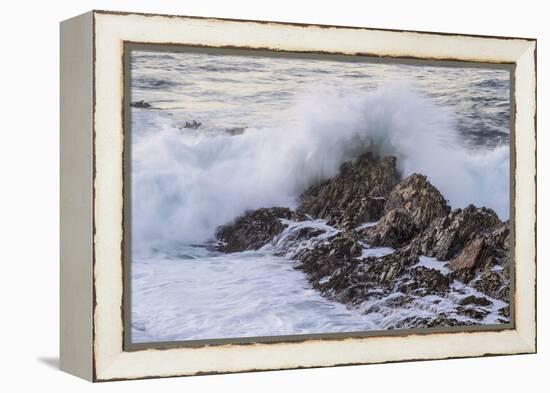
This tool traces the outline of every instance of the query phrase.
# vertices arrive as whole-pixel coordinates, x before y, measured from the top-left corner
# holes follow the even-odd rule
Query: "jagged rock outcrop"
[[[468,243],[466,247],[455,257],[449,262],[448,267],[453,271],[465,269],[471,270],[478,269],[485,269],[492,266],[492,257],[493,251],[491,247],[486,244],[485,239],[481,237],[475,239]]]
[[[143,100],[139,101],[135,101],[130,103],[130,105],[131,107],[147,109],[151,108],[151,104],[145,101],[146,100]]]
[[[331,276],[339,269],[345,268],[349,265],[355,263],[355,258],[361,255],[361,248],[357,234],[353,231],[340,232],[329,240],[322,243],[315,248],[302,250],[293,257],[302,262],[300,269],[304,271],[308,276],[309,280],[314,287],[318,287],[325,277]]]
[[[473,234],[477,236],[469,241],[459,253],[449,262],[448,267],[452,270],[451,277],[463,282],[471,285],[476,289],[492,297],[503,300],[508,301],[509,297],[510,245],[510,237],[509,224],[500,222],[491,227]]]
[[[471,205],[463,209],[451,210],[441,193],[422,174],[413,174],[400,182],[394,156],[381,158],[366,152],[354,162],[344,164],[338,175],[306,190],[300,198],[300,204],[296,212],[286,208],[265,208],[248,212],[233,223],[220,227],[216,235],[219,241],[217,249],[224,252],[232,252],[257,249],[276,239],[274,254],[296,259],[312,286],[324,296],[352,307],[362,307],[363,312],[385,314],[391,309],[409,310],[412,304],[421,303],[422,310],[437,309],[437,305],[444,300],[454,305],[453,312],[437,312],[407,317],[389,324],[389,328],[459,326],[481,323],[491,311],[495,298],[510,303],[510,230],[508,222],[501,222],[495,212],[490,209]],[[292,223],[283,236],[279,236],[288,226],[280,220],[304,221],[310,218],[327,220],[328,226],[323,224]],[[386,246],[394,248],[379,254],[374,254],[365,247]],[[500,321],[508,321],[510,312],[509,306],[498,310]],[[379,220],[375,225],[357,227],[361,224]],[[468,285],[471,289],[465,290],[456,280]],[[480,292],[472,295],[471,287]],[[426,256],[436,259],[426,261]],[[381,255],[365,257],[361,255]]]
[[[387,293],[398,290],[399,281],[397,278],[410,271],[410,267],[418,261],[418,257],[412,257],[395,253],[379,257],[360,258],[361,248],[358,237],[355,231],[342,232],[314,249],[304,249],[294,257],[302,262],[299,268],[305,272],[312,286],[328,297],[346,304],[358,304],[366,300],[380,297],[382,288]],[[407,292],[411,292],[414,288],[410,287]]]
[[[450,279],[438,271],[421,266],[416,266],[419,257],[400,253],[399,251],[379,257],[372,257],[360,258],[360,245],[357,236],[354,232],[342,232],[317,248],[304,250],[294,257],[302,262],[299,268],[306,273],[312,286],[328,297],[346,304],[358,304],[392,294],[402,293],[403,307],[416,296],[424,296],[428,294],[445,294],[449,290]]]
[[[486,244],[493,250],[493,256],[492,254],[494,264],[498,264],[502,267],[506,267],[509,265],[511,257],[510,238],[510,226],[508,221],[504,222],[500,222],[496,225],[491,232],[485,232],[484,237]]]
[[[281,221],[281,219],[300,219],[305,218],[287,208],[277,207],[271,208],[263,208],[256,210],[247,212],[233,223],[219,227],[216,232],[216,236],[219,242],[216,248],[223,252],[234,252],[258,249],[270,242],[273,238],[281,233],[286,227]]]
[[[387,246],[395,248],[398,248],[404,244],[418,233],[418,228],[413,222],[412,218],[408,212],[403,209],[394,209],[385,214],[375,226],[364,230],[365,238],[369,244],[380,246]]]
[[[433,269],[420,266],[410,270],[411,280],[400,286],[399,288],[400,292],[409,293],[414,290],[414,294],[424,296],[431,294],[444,294],[448,292],[451,281],[449,277],[434,269]]]
[[[396,167],[396,158],[388,156],[380,159],[373,153],[365,153],[352,163],[348,162],[343,164],[338,175],[333,178],[311,187],[302,194],[301,201],[298,211],[318,218],[326,219],[329,225],[345,229],[350,229],[361,223],[378,220],[382,214],[387,197],[399,180],[399,173]]]
[[[474,295],[470,295],[462,299],[460,302],[461,305],[469,305],[471,304],[483,306],[488,306],[492,304],[487,298],[482,297],[478,297]]]
[[[185,121],[184,126],[183,124],[182,128],[193,129],[195,130],[199,128],[202,124],[202,123],[195,120],[191,120],[193,121]]]
[[[510,291],[509,284],[510,280],[509,275],[509,269],[503,269],[499,271],[489,271],[481,273],[480,276],[470,283],[471,286],[477,290],[489,296],[506,302],[510,302]]]
[[[369,244],[396,247],[402,246],[417,234],[429,226],[434,219],[446,216],[450,209],[440,192],[429,182],[425,176],[418,174],[413,174],[398,184],[390,193],[384,205],[384,215],[376,225],[364,231]]]
[[[479,208],[471,205],[463,209],[455,209],[450,214],[434,219],[427,228],[410,241],[407,247],[408,251],[414,254],[433,257],[439,260],[448,260],[454,257],[472,240],[477,237],[494,230],[502,224],[494,211],[484,208]]]
[[[450,209],[441,193],[427,180],[426,176],[419,174],[413,174],[401,182],[392,190],[387,199],[384,209],[384,213],[397,209],[405,210],[411,217],[414,224],[420,228],[424,228],[428,226],[433,219],[446,215]]]

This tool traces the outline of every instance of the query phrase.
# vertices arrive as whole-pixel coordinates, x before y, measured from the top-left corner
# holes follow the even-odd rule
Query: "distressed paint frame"
[[[63,307],[84,315],[91,310],[93,325],[83,329],[82,336],[91,337],[91,356],[83,350],[72,358],[84,372],[73,371],[63,366],[67,353],[62,349],[62,368],[91,380],[97,381],[311,367],[523,353],[536,353],[536,40],[387,30],[174,16],[93,11],[85,16],[86,23],[91,21],[93,50],[92,86],[87,86],[93,98],[93,130],[84,127],[91,144],[90,158],[93,165],[89,178],[93,183],[93,201],[88,212],[93,222],[92,246],[90,252],[92,266],[83,265],[79,274],[85,279],[93,267],[90,294],[86,287],[74,295],[79,300]],[[510,113],[515,123],[515,170],[512,184],[515,230],[515,327],[509,330],[421,334],[374,337],[353,337],[335,340],[308,339],[302,342],[258,343],[125,351],[123,339],[123,278],[123,170],[124,144],[123,133],[124,73],[123,57],[125,41],[195,46],[368,56],[386,58],[503,63],[514,65],[515,106]],[[64,318],[62,309],[61,326],[70,326],[71,318]],[[71,310],[80,302],[83,311]],[[62,272],[62,286],[68,279]],[[71,164],[69,159],[62,166]]]

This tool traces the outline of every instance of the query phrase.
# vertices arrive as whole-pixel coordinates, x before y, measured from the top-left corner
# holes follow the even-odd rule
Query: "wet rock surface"
[[[411,284],[405,287],[407,289],[412,287],[412,289],[423,295],[434,294],[445,294],[448,290],[451,281],[449,277],[434,269],[423,267],[417,267],[411,271]]]
[[[195,120],[191,120],[193,121],[187,121],[183,124],[182,128],[193,129],[197,130],[200,126],[201,128],[202,123]]]
[[[509,275],[507,268],[506,271],[496,272],[491,271],[482,273],[479,277],[470,283],[473,288],[493,298],[508,302],[510,300]]]
[[[467,270],[471,271],[478,268],[482,269],[492,266],[492,251],[490,246],[486,244],[485,240],[482,238],[477,238],[467,244],[465,248],[455,257],[449,262],[449,268],[454,271],[459,270]]]
[[[450,209],[442,195],[423,175],[413,174],[398,184],[390,193],[384,205],[384,214],[378,223],[364,232],[370,244],[395,247],[402,246],[427,227],[434,219],[446,216]]]
[[[423,175],[414,174],[401,181],[394,157],[379,158],[368,152],[352,163],[345,163],[337,176],[307,189],[301,196],[296,211],[285,208],[266,208],[248,212],[233,223],[219,228],[217,234],[219,251],[228,252],[258,249],[271,242],[279,247],[274,253],[298,261],[296,268],[302,270],[313,288],[326,297],[379,317],[383,326],[389,329],[399,328],[457,326],[509,321],[510,283],[510,231],[508,222],[502,222],[492,210],[471,205],[463,209],[451,210],[443,196]],[[321,219],[326,228],[303,224]],[[419,314],[411,316],[406,312],[415,306]],[[301,224],[288,229],[292,221]],[[278,242],[284,230],[284,242]],[[377,220],[376,224],[361,225]]]
[[[151,108],[151,104],[145,101],[146,100],[143,100],[139,101],[135,101],[130,103],[130,106],[136,108],[148,109]]]
[[[405,319],[399,323],[389,328],[391,329],[404,328],[432,328],[443,327],[466,326],[471,326],[476,324],[470,321],[465,321],[450,317],[444,313],[440,313],[435,318],[417,317],[412,317]]]
[[[491,304],[491,301],[486,298],[482,297],[478,297],[474,295],[470,295],[462,299],[460,302],[461,305],[467,305],[472,304],[484,306],[487,306]]]
[[[441,193],[427,180],[426,176],[418,174],[413,174],[398,184],[390,193],[384,208],[384,212],[386,213],[396,209],[401,209],[407,212],[410,216],[412,221],[418,228],[422,229],[428,226],[433,219],[444,216],[449,213],[450,209]]]
[[[380,246],[387,246],[397,248],[403,245],[417,233],[419,229],[414,223],[409,213],[402,209],[396,209],[390,211],[382,217],[376,225],[364,231],[365,237],[370,244]]]
[[[372,153],[362,154],[354,163],[344,163],[340,169],[340,173],[335,177],[313,186],[308,189],[301,195],[300,200],[299,212],[318,218],[326,219],[329,225],[345,229],[353,228],[361,223],[378,220],[383,212],[386,198],[399,180],[399,174],[397,170],[395,157],[385,157],[380,159]]]
[[[434,219],[426,229],[409,242],[407,249],[416,254],[421,254],[441,260],[448,260],[454,257],[463,250],[470,241],[477,237],[490,232],[502,224],[496,214],[492,210],[484,208],[479,208],[471,205],[466,208],[453,210],[450,214]]]
[[[282,232],[286,227],[281,221],[281,219],[289,219],[302,217],[287,208],[274,207],[272,208],[263,208],[248,212],[244,215],[240,217],[233,223],[222,226],[217,229],[216,236],[219,242],[216,248],[221,251],[226,253],[258,249],[271,241],[274,237]]]

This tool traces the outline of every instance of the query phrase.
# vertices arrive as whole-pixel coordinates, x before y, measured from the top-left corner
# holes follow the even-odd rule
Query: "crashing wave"
[[[492,208],[504,219],[508,218],[509,202],[509,149],[505,146],[481,153],[470,152],[463,148],[455,128],[454,116],[405,85],[386,85],[372,91],[361,93],[322,88],[297,97],[294,107],[290,109],[292,121],[269,128],[249,128],[236,139],[225,133],[213,136],[197,132],[183,133],[169,121],[155,123],[155,129],[150,123],[135,124],[132,151],[132,231],[135,245],[146,245],[161,241],[178,241],[186,243],[204,243],[213,236],[217,227],[236,218],[248,210],[268,206],[296,207],[298,196],[311,185],[336,175],[342,163],[356,158],[365,151],[396,156],[403,177],[415,172],[423,173],[448,199],[453,208],[466,206],[471,203]]]

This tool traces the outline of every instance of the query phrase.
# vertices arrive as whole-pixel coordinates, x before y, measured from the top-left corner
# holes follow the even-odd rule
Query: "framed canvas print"
[[[61,369],[92,381],[98,381],[526,353],[536,352],[536,99],[536,43],[534,39],[451,34],[94,11],[61,23]]]

